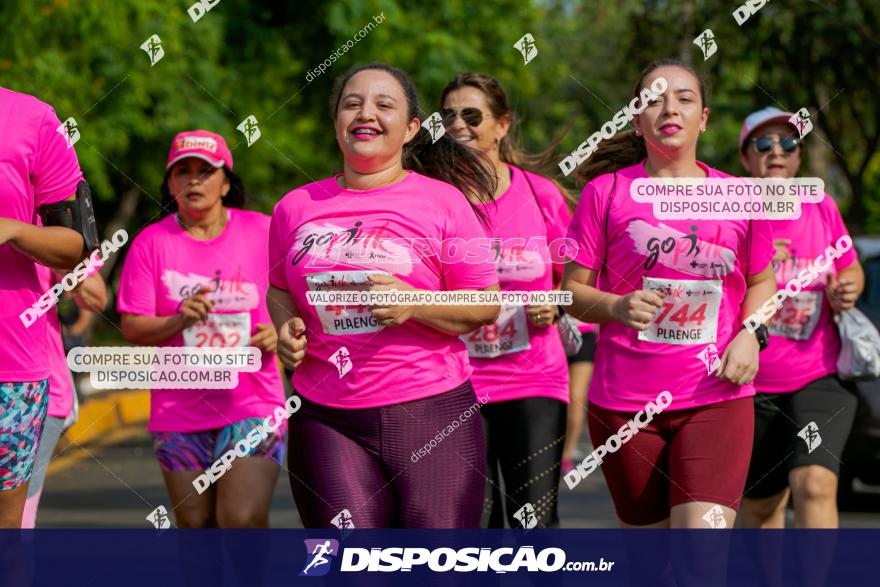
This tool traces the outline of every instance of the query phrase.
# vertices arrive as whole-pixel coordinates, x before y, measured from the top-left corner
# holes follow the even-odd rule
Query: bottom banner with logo
[[[684,586],[757,585],[877,585],[876,553],[880,551],[880,530],[809,531],[703,530],[296,530],[65,530],[0,531],[0,586],[112,585],[117,586],[193,586],[322,584],[341,585],[487,585],[671,585]]]

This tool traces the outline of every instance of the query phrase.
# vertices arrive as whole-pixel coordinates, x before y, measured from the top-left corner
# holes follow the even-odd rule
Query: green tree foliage
[[[224,134],[252,197],[252,207],[266,211],[288,190],[338,170],[341,165],[328,104],[334,80],[353,64],[386,61],[410,72],[420,88],[424,115],[436,110],[439,91],[459,71],[482,71],[498,77],[507,89],[519,121],[518,135],[529,150],[542,152],[563,129],[568,129],[558,155],[571,151],[626,103],[641,69],[657,57],[678,57],[700,68],[710,85],[711,121],[698,152],[702,160],[732,173],[741,173],[735,145],[740,124],[747,113],[770,104],[793,110],[805,105],[815,116],[816,129],[807,140],[809,171],[824,175],[830,192],[843,197],[847,219],[855,230],[880,231],[878,125],[878,6],[871,0],[834,0],[827,2],[769,3],[740,27],[731,15],[737,4],[691,0],[620,0],[616,2],[557,0],[442,1],[364,0],[221,0],[195,23],[186,12],[191,0],[38,0],[1,4],[0,85],[34,95],[54,105],[61,119],[74,115],[83,134],[76,151],[98,202],[99,222],[109,230],[122,223],[133,233],[159,217],[159,188],[170,138],[182,129],[205,128]],[[306,75],[382,13],[385,18],[310,82]],[[692,40],[707,27],[714,31],[719,51],[706,63]],[[527,65],[512,45],[527,31],[534,35],[540,55]],[[257,117],[263,137],[249,147],[235,127],[250,114]],[[140,46],[152,33],[161,36],[165,57],[153,66]]]

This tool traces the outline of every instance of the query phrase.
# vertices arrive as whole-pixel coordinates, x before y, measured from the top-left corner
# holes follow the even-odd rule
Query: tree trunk
[[[134,186],[123,192],[116,208],[116,212],[111,220],[106,226],[103,236],[103,240],[108,240],[118,229],[128,227],[135,215],[141,195],[140,189]],[[99,272],[107,285],[108,293],[108,307],[112,307],[115,302],[115,298],[110,278],[117,263],[121,256],[121,250],[109,257]],[[92,319],[84,333],[87,345],[91,338],[97,320]],[[127,245],[135,235],[130,233]]]
[[[679,51],[679,59],[683,62],[689,65],[693,65],[693,52],[695,47],[692,43],[691,35],[695,35],[701,31],[694,32],[693,22],[694,8],[692,0],[685,0],[682,5],[680,18],[681,30],[684,34],[680,42]]]

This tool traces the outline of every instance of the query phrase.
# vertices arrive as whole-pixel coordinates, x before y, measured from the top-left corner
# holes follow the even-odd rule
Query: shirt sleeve
[[[601,196],[595,187],[595,179],[585,186],[580,200],[574,213],[568,229],[568,238],[572,240],[576,250],[567,251],[566,255],[567,259],[585,267],[597,271],[601,270],[606,254],[607,241],[605,232],[606,228],[606,215],[608,211],[607,195]]]
[[[283,200],[274,207],[270,223],[268,244],[269,272],[269,283],[275,287],[287,291],[289,287],[286,276],[286,265],[289,246],[287,239],[289,232],[289,217]]]
[[[827,221],[830,226],[832,241],[829,245],[836,246],[838,241],[844,236],[848,237],[850,236],[840,213],[837,205],[830,195],[826,194],[822,204],[825,208]],[[854,247],[850,245],[850,248],[842,253],[840,257],[834,260],[835,268],[838,271],[845,269],[857,261],[857,255]]]
[[[135,239],[132,243],[126,256],[121,272],[117,304],[117,312],[148,316],[158,316],[158,311],[156,270],[151,246],[142,239]]]
[[[497,270],[495,263],[487,253],[488,238],[485,230],[464,195],[460,194],[460,201],[449,207],[444,223],[440,252],[440,258],[443,282],[446,290],[473,289],[484,289],[498,283]]]
[[[51,107],[44,117],[40,127],[36,153],[32,168],[31,181],[34,188],[36,207],[61,201],[74,194],[78,183],[84,179],[73,147],[68,148],[65,137],[56,130],[62,124]]]
[[[741,259],[749,255],[747,259],[747,266],[742,268],[744,272],[748,273],[747,277],[758,274],[769,266],[775,254],[775,248],[773,244],[773,237],[770,222],[766,220],[752,220],[750,230],[747,221],[746,238],[743,242],[744,246],[747,247],[750,253],[743,252]]]

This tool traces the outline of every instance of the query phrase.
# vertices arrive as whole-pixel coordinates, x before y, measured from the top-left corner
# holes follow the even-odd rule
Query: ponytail
[[[449,134],[445,134],[434,143],[428,130],[421,128],[416,136],[404,147],[403,167],[433,178],[451,184],[467,195],[472,204],[477,203],[483,204],[494,202],[494,193],[497,187],[497,178],[491,163],[481,154],[461,144]],[[482,221],[486,219],[482,209],[474,206],[475,211]]]
[[[644,160],[647,156],[647,151],[643,137],[636,135],[632,129],[618,134],[611,138],[603,140],[589,158],[575,170],[575,176],[578,181],[585,184],[602,174],[611,173],[636,164]]]

